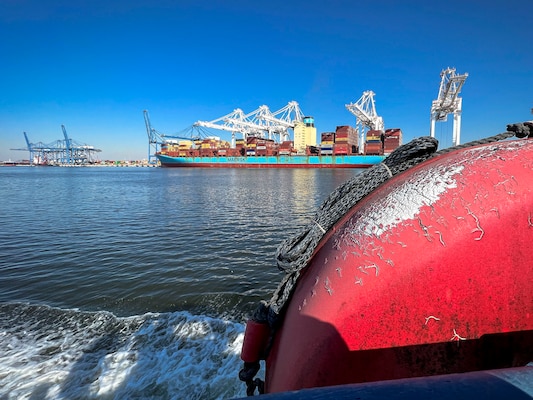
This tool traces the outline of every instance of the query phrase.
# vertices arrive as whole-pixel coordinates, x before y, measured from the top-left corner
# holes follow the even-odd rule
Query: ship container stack
[[[365,155],[382,155],[383,153],[382,131],[378,130],[368,130],[367,134],[365,146]]]
[[[279,149],[279,155],[285,155],[283,156],[292,155],[293,152],[295,152],[294,146],[292,141],[284,141],[280,144]]]
[[[161,146],[161,153],[167,155],[169,155],[169,144],[167,143],[162,143]]]
[[[215,155],[222,156],[228,156],[228,152],[229,148],[221,146],[218,149],[217,154]]]
[[[358,137],[357,132],[354,127],[348,126],[337,126],[335,134],[335,138],[334,155],[345,155],[354,154],[358,153]]]
[[[201,141],[199,152],[199,156],[206,157],[214,156],[219,154],[220,149],[229,147],[227,142],[223,142],[216,138],[206,138]]]
[[[174,157],[179,155],[179,147],[177,142],[171,141],[170,141],[163,143],[161,146],[161,152],[170,156],[174,156]]]
[[[402,133],[401,129],[397,128],[387,129],[384,135],[384,155],[388,155],[398,148],[398,147],[402,145]]]
[[[246,140],[246,155],[249,156],[254,156],[256,155],[256,151],[257,143],[258,138],[253,136],[248,136]]]
[[[193,145],[193,142],[189,140],[181,140],[183,141],[179,141],[178,153],[180,157],[185,157],[190,155],[190,151]]]
[[[335,133],[333,132],[326,132],[321,134],[320,156],[321,155],[332,155],[333,153],[333,149],[335,141]]]
[[[244,156],[246,153],[246,140],[244,139],[237,139],[236,142],[235,152],[235,156]],[[233,151],[230,152],[233,154]]]
[[[269,139],[258,139],[256,143],[256,155],[261,156],[269,156],[276,155],[277,153],[276,144],[273,140]]]

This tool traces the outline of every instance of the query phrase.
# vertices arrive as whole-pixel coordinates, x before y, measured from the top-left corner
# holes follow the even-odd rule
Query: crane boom
[[[157,161],[156,153],[159,151],[161,143],[163,143],[162,137],[158,134],[156,130],[152,128],[151,122],[149,116],[148,110],[144,110],[143,112],[148,139],[149,144],[148,153],[148,164],[155,164]]]
[[[148,110],[144,110],[143,112],[147,134],[149,139],[148,160],[149,163],[152,164],[156,163],[157,159],[156,155],[160,150],[161,144],[169,142],[168,138],[169,139],[173,139],[194,140],[198,139],[201,135],[193,136],[191,131],[191,136],[189,137],[174,135],[167,135],[160,132],[153,128],[150,119],[149,115]]]
[[[62,123],[61,128],[64,136],[65,142],[65,155],[66,159],[63,161],[67,164],[71,164],[72,162],[72,145],[71,141],[68,136],[67,133],[65,126]]]
[[[276,139],[279,134],[279,140],[289,140],[288,129],[292,129],[297,121],[303,121],[303,114],[299,107],[297,102],[291,101],[284,107],[274,113],[264,104],[246,115],[241,109],[236,109],[231,113],[210,121],[197,121],[193,126],[198,126],[232,132],[232,140],[236,132],[242,134],[244,138],[251,136],[267,137],[270,139]]]

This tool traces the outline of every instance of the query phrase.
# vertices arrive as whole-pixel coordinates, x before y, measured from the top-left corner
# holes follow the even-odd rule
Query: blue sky
[[[405,142],[415,137],[429,134],[431,101],[437,98],[441,71],[449,66],[469,75],[463,88],[462,143],[505,131],[505,124],[532,119],[530,111],[533,106],[533,31],[530,27],[533,4],[532,0],[453,0],[441,2],[427,0],[319,1],[273,1],[67,0],[1,0],[0,13],[0,160],[27,158],[27,153],[9,149],[25,147],[23,132],[27,132],[31,141],[49,143],[62,138],[61,124],[65,125],[71,139],[103,149],[99,159],[142,159],[147,157],[148,146],[142,111],[148,109],[154,129],[169,135],[181,132],[198,120],[212,120],[239,108],[249,113],[265,103],[273,112],[295,99],[306,115],[314,116],[318,132],[333,131],[337,125],[355,125],[355,119],[345,108],[345,104],[358,100],[366,89],[374,91],[377,111],[383,118],[386,128],[402,128]],[[452,126],[450,122],[437,124],[436,135],[444,148],[451,145]]]

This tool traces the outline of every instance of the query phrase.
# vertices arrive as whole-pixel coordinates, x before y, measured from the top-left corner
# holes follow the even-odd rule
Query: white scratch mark
[[[508,179],[501,181],[494,185],[495,187],[501,185],[503,185],[509,181]]]
[[[333,290],[330,285],[330,282],[328,277],[326,277],[325,281],[324,286],[329,295],[331,296],[333,292]]]
[[[357,277],[355,279],[355,284],[358,284],[362,286],[363,284],[363,280],[361,278]]]
[[[336,270],[340,278],[342,278],[342,271],[340,267],[337,267]]]
[[[455,341],[466,340],[466,338],[462,337],[458,334],[457,333],[455,329],[453,329],[453,332],[454,334],[450,340],[451,341]]]
[[[440,321],[440,318],[438,318],[432,315],[431,315],[425,318],[425,325],[427,325],[430,319],[431,320]]]
[[[359,270],[363,273],[367,275],[369,274],[367,273],[369,272],[365,271],[365,268],[361,266],[359,266],[358,269]]]
[[[532,217],[531,213],[529,213],[528,218],[528,225],[531,227],[533,227]]]
[[[430,234],[429,233],[428,227],[423,224],[420,218],[421,217],[418,217],[418,221],[420,226],[422,229],[424,233],[424,235],[430,243],[432,240],[432,238]]]
[[[379,267],[374,263],[374,264],[367,266],[363,267],[366,269],[375,268],[375,276],[378,276],[379,271]]]
[[[476,222],[476,229],[472,230],[472,233],[477,232],[481,232],[480,237],[473,239],[477,241],[481,240],[484,235],[485,232],[484,231],[481,227],[479,221],[479,220],[475,214],[471,212],[471,210],[467,207],[466,207],[468,214],[472,216]]]
[[[444,246],[442,247],[446,247],[446,246],[443,239],[442,233],[439,231],[434,231],[439,235],[439,239],[440,243]]]

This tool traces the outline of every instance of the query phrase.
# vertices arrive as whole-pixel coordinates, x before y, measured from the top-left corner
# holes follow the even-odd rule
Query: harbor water
[[[245,321],[261,299],[269,299],[283,275],[275,266],[274,253],[281,242],[306,224],[329,193],[360,170],[345,169],[179,169],[121,167],[68,168],[54,167],[2,167],[0,171],[0,210],[2,231],[0,241],[0,398],[5,399],[186,399],[225,399],[245,396],[245,386],[238,378]]]

